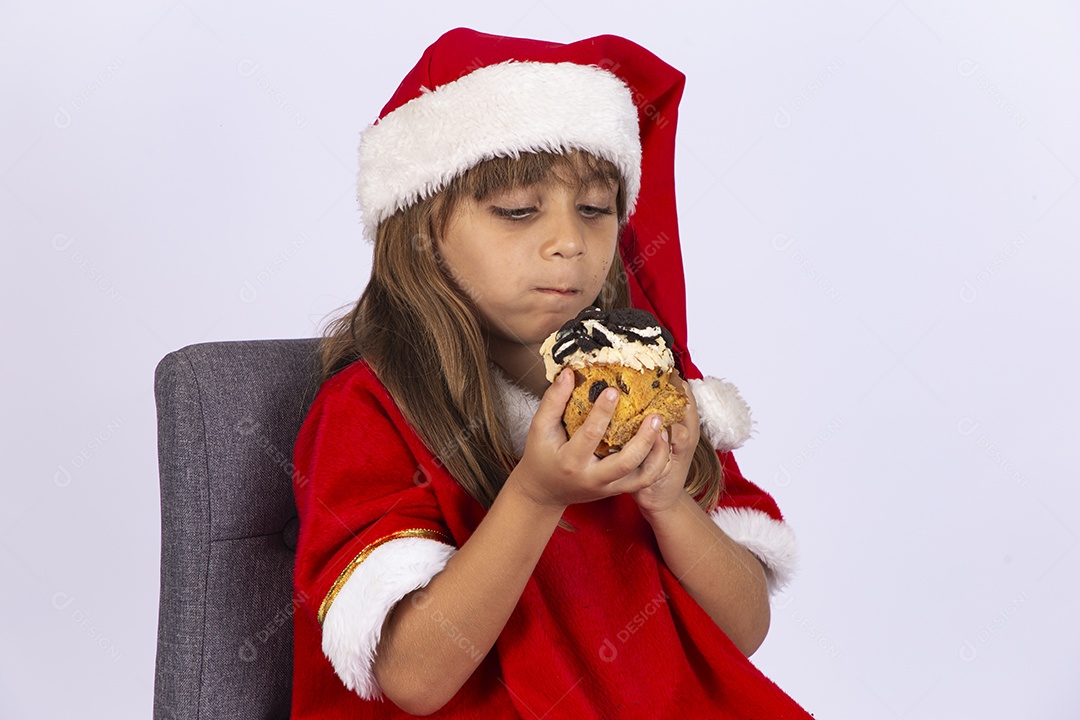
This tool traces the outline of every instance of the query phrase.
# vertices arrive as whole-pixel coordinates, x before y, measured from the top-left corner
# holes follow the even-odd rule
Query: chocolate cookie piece
[[[552,360],[561,366],[574,351],[589,353],[605,347],[612,348],[616,339],[629,343],[636,343],[642,346],[656,346],[661,344],[670,349],[673,345],[673,338],[667,330],[659,326],[654,316],[649,312],[633,308],[619,308],[605,311],[598,308],[587,308],[573,319],[567,322],[556,332],[552,348]]]

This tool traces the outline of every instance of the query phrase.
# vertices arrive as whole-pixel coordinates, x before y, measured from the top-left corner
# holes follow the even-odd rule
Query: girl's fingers
[[[694,448],[690,447],[691,431],[684,424],[674,424],[669,431],[672,450],[680,454],[692,453]]]
[[[606,432],[619,398],[619,393],[617,389],[609,387],[600,394],[582,425],[578,428],[570,442],[575,448],[575,452],[580,453],[583,457],[594,453]]]
[[[687,398],[688,403],[683,422],[695,424],[699,422],[699,415],[696,403],[696,399],[688,382],[680,377],[681,386],[683,391]]]
[[[611,483],[611,489],[618,492],[633,492],[652,484],[666,472],[671,456],[671,448],[668,440],[661,433],[647,424],[653,416],[649,416],[643,424],[637,435],[616,455],[604,460],[605,463],[627,453],[632,453],[621,459],[630,467],[624,471],[620,469],[615,470],[617,479]]]
[[[573,370],[567,368],[562,370],[542,396],[538,409],[534,416],[533,425],[542,428],[546,432],[558,427],[562,428],[562,417],[568,400],[574,389]]]
[[[642,466],[658,452],[669,453],[668,441],[661,436],[662,427],[660,423],[661,417],[656,414],[650,414],[643,421],[634,437],[618,452],[603,459],[602,464],[606,464],[605,470],[607,475],[614,480],[630,475],[638,470],[649,472],[653,470],[652,466],[648,467]],[[661,470],[665,462],[660,462]]]
[[[661,432],[657,432],[653,437],[653,441],[646,456],[640,466],[640,474],[644,486],[649,485],[662,475],[667,468],[672,456],[670,438],[665,438]]]

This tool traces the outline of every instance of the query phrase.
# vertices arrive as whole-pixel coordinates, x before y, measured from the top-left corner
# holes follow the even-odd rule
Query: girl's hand
[[[574,388],[573,370],[564,369],[544,394],[530,427],[523,457],[506,482],[538,505],[564,507],[571,504],[587,502],[626,492],[634,493],[656,482],[668,467],[669,444],[662,436],[658,415],[648,416],[636,435],[618,452],[600,459],[594,453],[607,428],[618,400],[618,390],[610,388],[601,393],[585,421],[569,441],[562,423],[564,409]]]
[[[688,384],[677,372],[673,371],[672,382],[680,386],[688,400],[688,405],[683,419],[670,427],[670,462],[657,481],[633,493],[634,498],[642,512],[648,519],[676,507],[684,488],[700,434],[699,417],[694,396]]]

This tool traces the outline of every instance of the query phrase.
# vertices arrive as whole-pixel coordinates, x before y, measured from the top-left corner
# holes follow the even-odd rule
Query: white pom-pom
[[[753,422],[749,407],[740,395],[735,385],[714,377],[707,377],[700,379],[690,379],[689,384],[694,395],[703,432],[717,450],[725,452],[741,447],[751,435]]]

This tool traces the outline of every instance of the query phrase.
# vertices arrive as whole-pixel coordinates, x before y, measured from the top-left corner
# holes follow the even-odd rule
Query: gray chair
[[[293,442],[318,387],[317,339],[209,343],[189,346],[165,356],[155,372],[162,519],[161,580],[154,718],[189,719],[288,718],[290,707],[292,663],[292,573],[298,524],[290,477]]]

